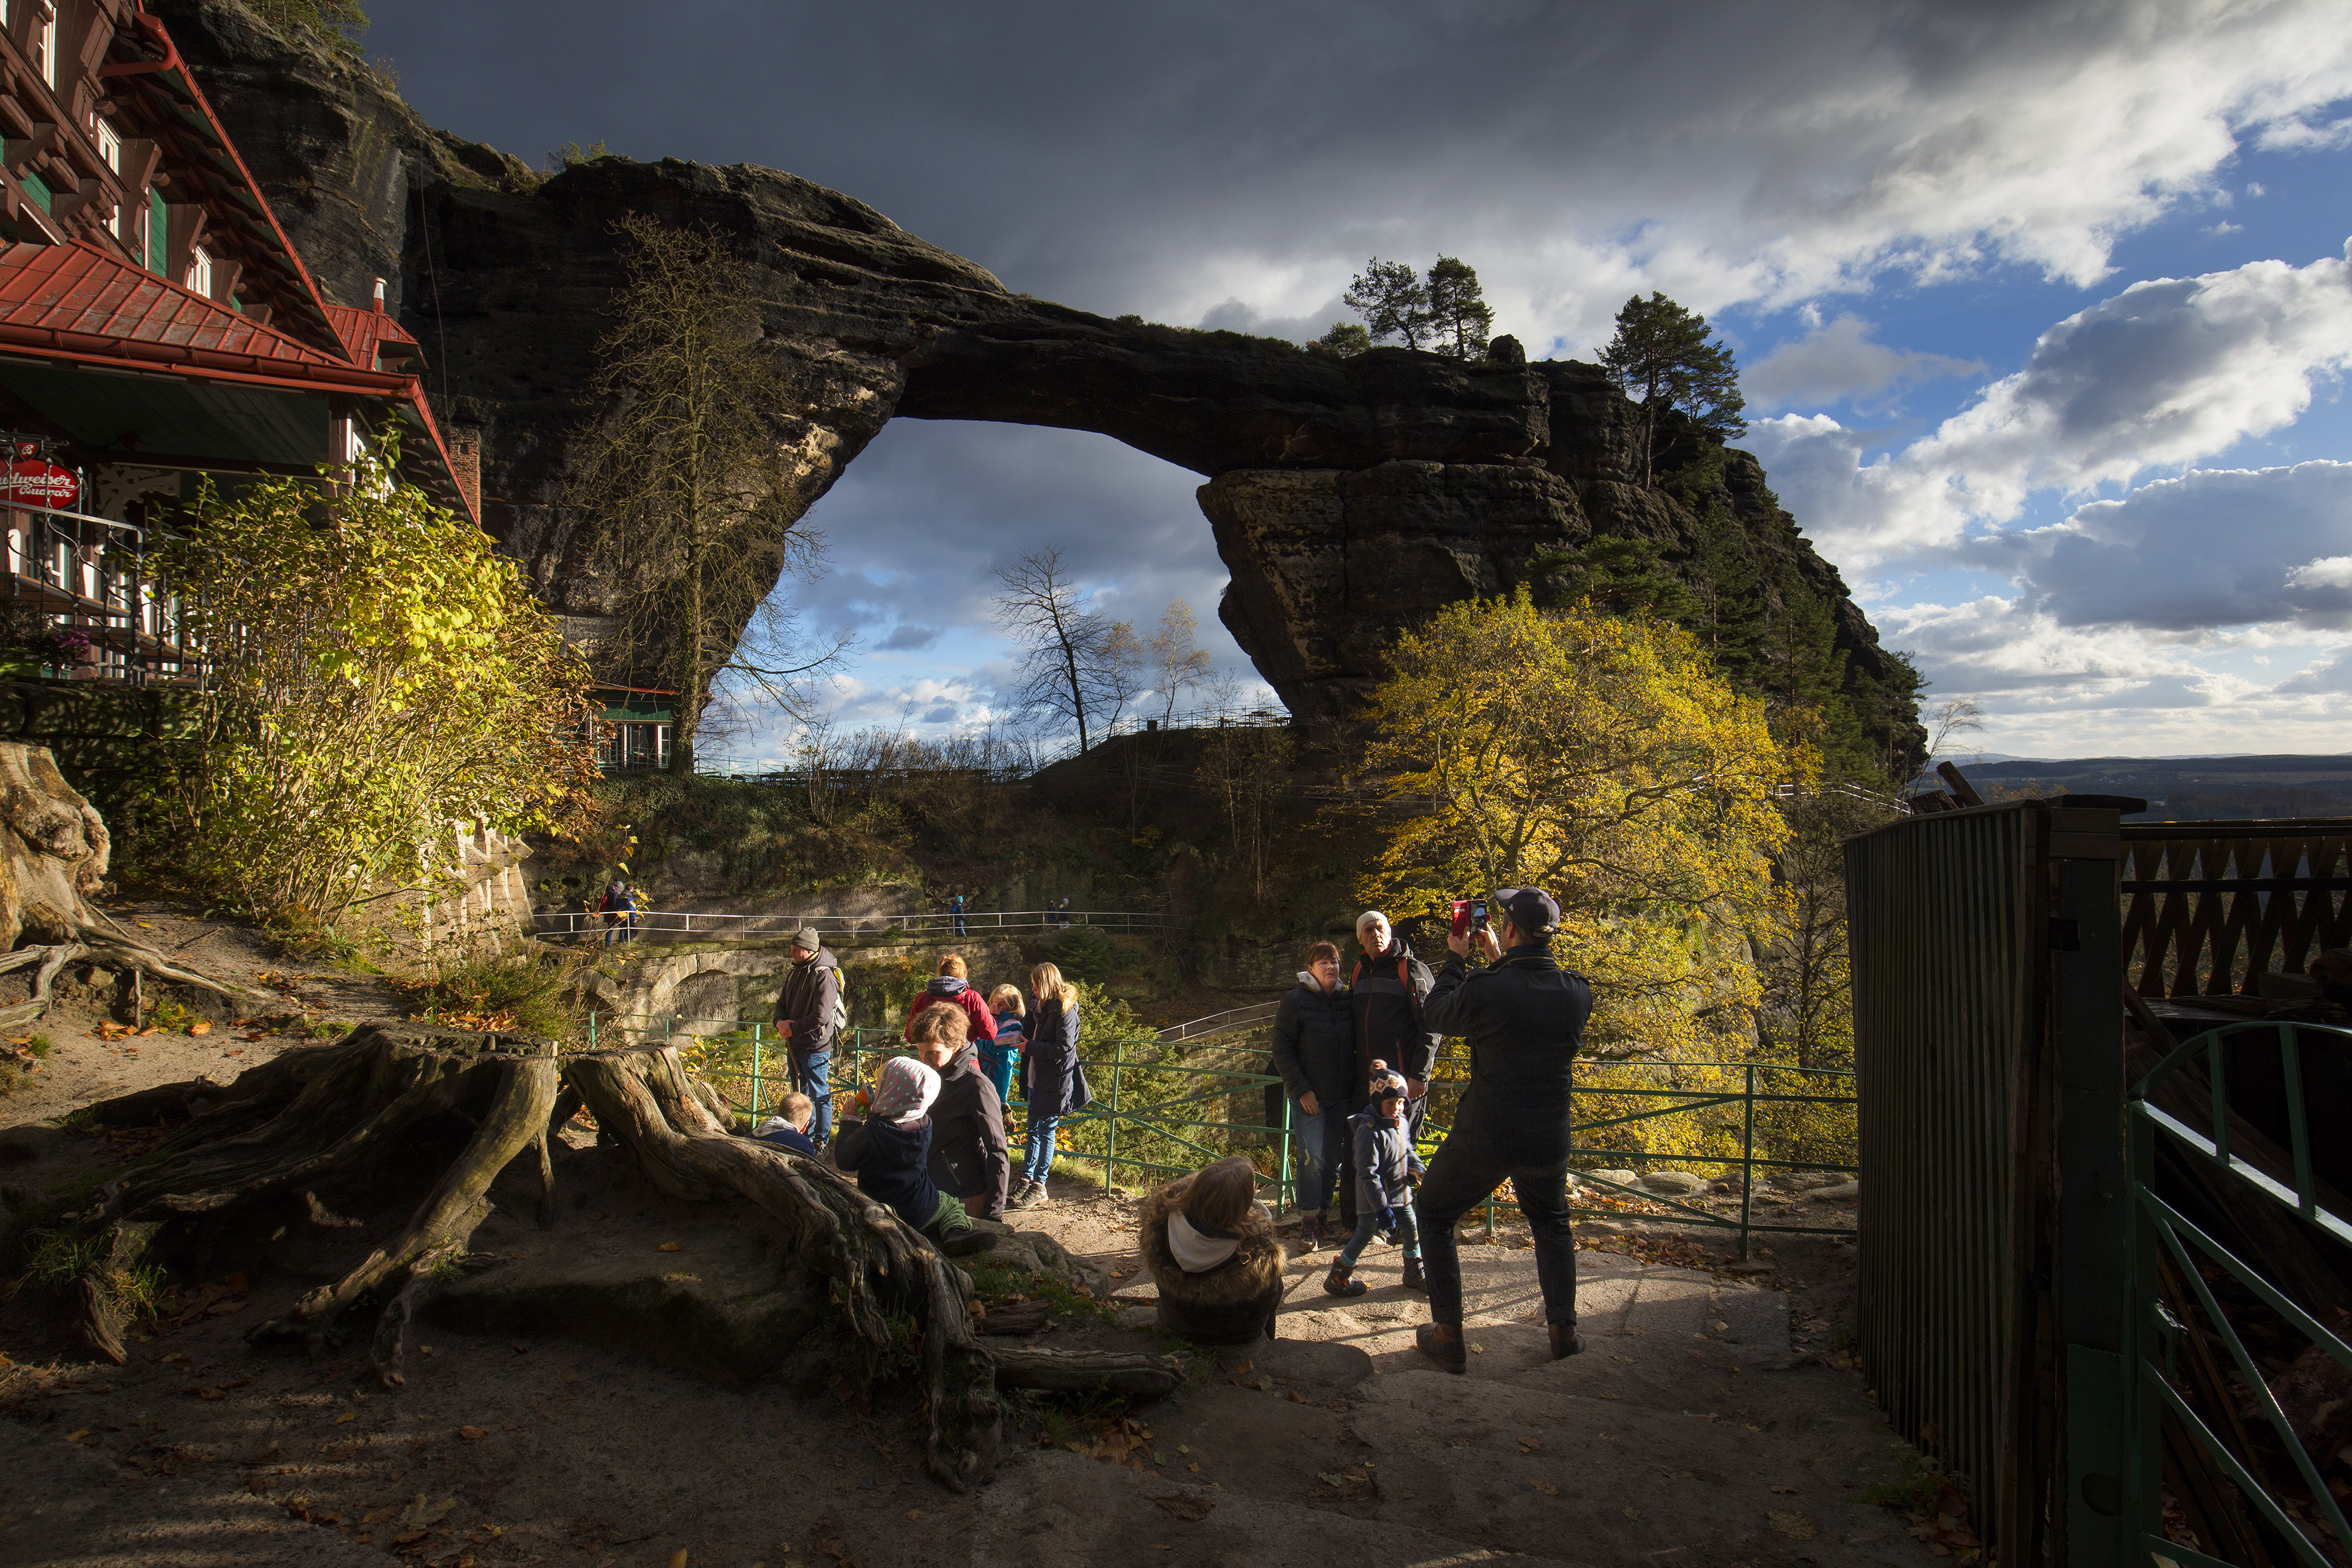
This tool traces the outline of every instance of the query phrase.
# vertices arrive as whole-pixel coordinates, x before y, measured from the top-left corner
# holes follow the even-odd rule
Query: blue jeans
[[[633,938],[633,919],[625,916],[615,917],[608,916],[608,923],[603,944],[608,947],[617,942],[625,942]]]
[[[1022,1172],[1024,1178],[1042,1183],[1048,1177],[1055,1146],[1055,1133],[1060,1118],[1056,1117],[1033,1117],[1028,1123]]]
[[[814,1103],[814,1112],[811,1134],[821,1148],[829,1138],[832,1125],[828,1080],[830,1053],[828,1049],[811,1053],[787,1049],[793,1090],[808,1095]]]
[[[1340,1252],[1339,1261],[1351,1268],[1377,1234],[1380,1223],[1378,1210],[1360,1214],[1352,1237]],[[1418,1258],[1421,1252],[1415,1215],[1411,1203],[1394,1206],[1397,1237],[1408,1258]]]
[[[1331,1106],[1311,1116],[1297,1107],[1291,1125],[1301,1153],[1294,1185],[1294,1203],[1303,1211],[1319,1214],[1328,1209],[1343,1169],[1347,1164],[1348,1115],[1345,1110]]]
[[[964,912],[960,910],[953,912],[952,919],[953,934],[959,939],[963,939],[968,935]]]

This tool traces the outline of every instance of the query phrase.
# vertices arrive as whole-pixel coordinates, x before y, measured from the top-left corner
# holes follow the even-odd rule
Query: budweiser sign
[[[78,474],[46,458],[36,442],[19,441],[14,444],[14,455],[5,475],[0,475],[0,498],[11,504],[69,510],[79,498],[79,483]]]

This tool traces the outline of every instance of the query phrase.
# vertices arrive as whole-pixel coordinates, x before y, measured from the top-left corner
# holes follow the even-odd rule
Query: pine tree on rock
[[[1428,291],[1412,268],[1407,264],[1384,261],[1375,256],[1368,263],[1364,272],[1354,277],[1342,300],[1363,316],[1370,342],[1401,339],[1407,349],[1419,350],[1433,327]]]
[[[1643,484],[1652,483],[1660,413],[1668,409],[1681,411],[1719,439],[1731,439],[1744,431],[1744,399],[1738,387],[1736,362],[1730,348],[1713,339],[1705,318],[1655,291],[1645,300],[1637,295],[1630,299],[1616,318],[1616,333],[1601,356],[1601,364],[1622,391],[1641,406]]]
[[[1434,348],[1462,360],[1483,359],[1486,355],[1495,311],[1483,299],[1483,291],[1475,269],[1458,258],[1441,255],[1427,273],[1424,289]]]

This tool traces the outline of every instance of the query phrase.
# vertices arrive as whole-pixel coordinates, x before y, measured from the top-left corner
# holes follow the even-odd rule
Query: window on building
[[[110,171],[118,174],[121,173],[121,143],[120,136],[107,121],[100,120],[96,124],[95,137],[101,158]]]
[[[212,259],[205,248],[200,246],[193,249],[189,265],[183,284],[194,292],[207,298],[211,296],[213,284]]]
[[[146,252],[146,268],[152,272],[163,275],[167,269],[167,222],[166,205],[161,190],[150,192],[145,217]]]
[[[42,79],[54,93],[57,84],[56,76],[55,24],[54,18],[35,15],[27,28],[27,52]]]

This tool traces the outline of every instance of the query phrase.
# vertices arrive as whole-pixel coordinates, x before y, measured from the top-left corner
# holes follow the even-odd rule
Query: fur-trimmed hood
[[[1281,1277],[1283,1254],[1269,1215],[1261,1205],[1253,1205],[1239,1223],[1239,1244],[1233,1257],[1214,1268],[1195,1275],[1183,1271],[1167,1243],[1170,1220],[1181,1208],[1186,1177],[1153,1191],[1145,1201],[1139,1226],[1139,1244],[1145,1265],[1163,1300],[1180,1300],[1192,1310],[1210,1312],[1245,1307],[1258,1300]]]

